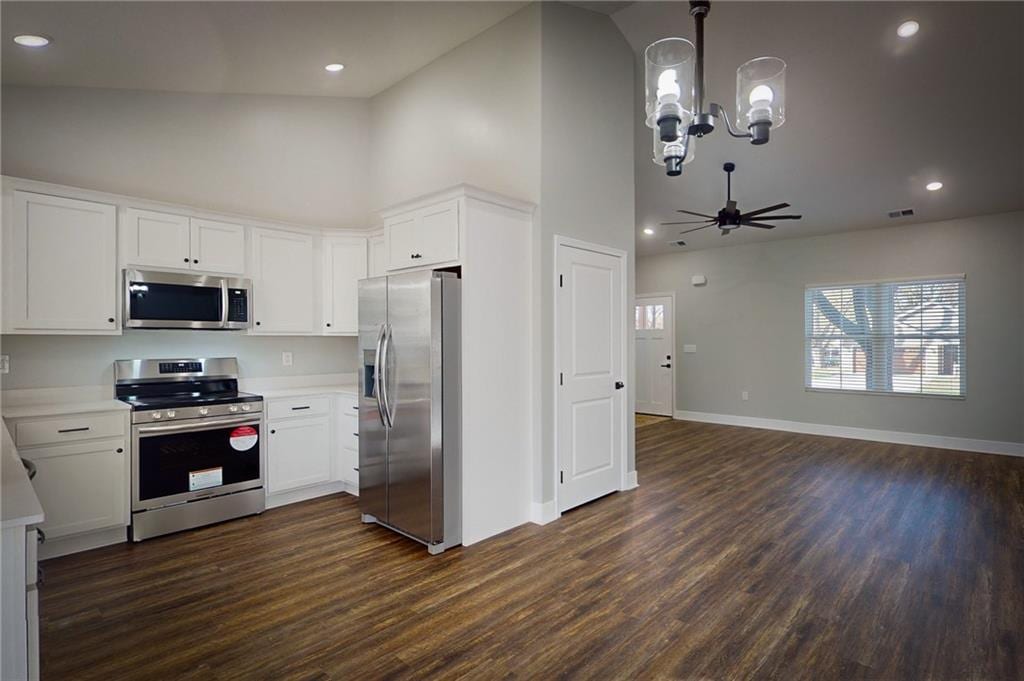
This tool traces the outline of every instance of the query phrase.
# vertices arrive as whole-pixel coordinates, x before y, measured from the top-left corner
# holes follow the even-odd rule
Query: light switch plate
[[[293,356],[292,352],[282,352],[282,366],[293,366]]]
[[[0,356],[0,374],[9,374],[10,360],[9,355],[4,354]]]
[[[683,349],[683,353],[697,353],[697,346],[694,344],[684,344]]]
[[[741,398],[744,402],[749,400],[749,392],[747,391],[742,391],[741,394]]]

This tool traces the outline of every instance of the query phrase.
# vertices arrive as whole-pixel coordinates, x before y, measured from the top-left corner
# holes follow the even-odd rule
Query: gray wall
[[[532,4],[463,44],[371,99],[370,108],[372,207],[380,210],[405,200],[467,182],[489,190],[536,203],[539,199],[540,151],[540,8]]]
[[[126,331],[121,337],[81,336],[27,336],[5,335],[0,338],[0,352],[10,355],[10,373],[3,377],[3,389],[18,389],[113,384],[112,363],[115,359],[232,356],[238,356],[240,375],[244,378],[350,373],[356,371],[357,349],[355,338],[299,337],[254,337],[236,333],[157,330]],[[293,366],[282,367],[281,354],[285,350],[293,353]]]
[[[635,242],[634,229],[633,101],[634,57],[629,45],[608,16],[560,3],[542,3],[541,140],[541,186],[539,251],[541,296],[541,461],[535,472],[535,489],[540,491],[539,502],[554,499],[554,460],[555,454],[553,389],[556,372],[553,342],[554,236],[565,236],[619,249],[628,253],[626,279],[629,284],[628,299],[632,299],[633,266]],[[631,341],[625,370],[630,413],[634,397],[631,379],[633,350]],[[627,468],[634,471],[633,420],[628,421]]]
[[[368,129],[369,103],[366,99],[195,94],[83,88],[4,87],[2,94],[2,174],[194,206],[199,208],[320,227],[369,227]]]
[[[1024,212],[1008,214],[644,257],[637,261],[637,292],[676,292],[676,410],[761,417],[813,423],[1014,442],[1024,440]],[[953,274],[966,273],[967,315],[966,367],[968,396],[963,400],[905,396],[826,394],[803,390],[803,292],[807,284]],[[709,279],[706,287],[692,287],[690,276],[703,273]],[[697,354],[681,354],[682,344],[697,344]],[[749,390],[749,402],[739,399],[742,390]]]

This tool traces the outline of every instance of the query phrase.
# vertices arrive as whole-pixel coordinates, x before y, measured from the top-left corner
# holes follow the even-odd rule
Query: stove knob
[[[239,409],[237,405],[230,405],[229,408],[229,412],[233,413],[238,412]]]
[[[173,410],[168,410],[165,415],[169,418],[175,418],[176,414],[177,413]]]
[[[208,415],[209,413],[209,409],[205,407],[200,407],[198,410],[199,415],[204,416]]]
[[[243,404],[241,407],[242,411],[249,411],[251,408],[249,404]]]
[[[157,420],[155,419],[160,419],[162,416],[161,412],[157,411],[151,413],[151,415],[152,419]]]

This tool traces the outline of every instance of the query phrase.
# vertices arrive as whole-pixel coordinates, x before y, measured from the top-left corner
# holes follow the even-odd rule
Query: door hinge
[[[564,484],[564,471],[560,471],[560,484]]]
[[[559,375],[559,385],[564,385],[564,376],[562,372],[560,372]]]
[[[559,277],[559,287],[563,287],[564,286],[564,282],[563,275],[560,274]]]

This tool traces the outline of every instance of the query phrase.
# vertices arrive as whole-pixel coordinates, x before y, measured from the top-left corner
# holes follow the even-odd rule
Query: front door
[[[673,373],[674,360],[673,335],[674,324],[672,298],[668,296],[637,296],[635,306],[636,370],[636,411],[640,413],[673,416],[672,392],[674,388]]]
[[[622,289],[623,261],[621,257],[560,243],[556,263],[559,280],[556,321],[558,378],[557,421],[557,453],[559,465],[558,508],[563,511],[620,489],[626,412],[623,367],[624,303]]]

